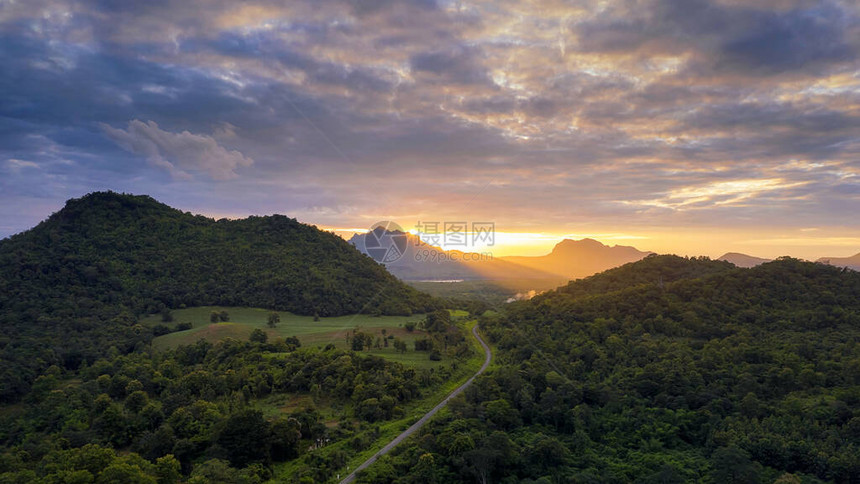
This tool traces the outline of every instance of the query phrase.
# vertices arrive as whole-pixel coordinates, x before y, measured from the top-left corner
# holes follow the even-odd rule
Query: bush
[[[252,332],[249,338],[250,342],[265,343],[268,341],[268,336],[265,332],[258,328],[255,328]]]
[[[432,340],[425,338],[414,341],[414,346],[416,351],[429,351],[433,349],[433,344]]]

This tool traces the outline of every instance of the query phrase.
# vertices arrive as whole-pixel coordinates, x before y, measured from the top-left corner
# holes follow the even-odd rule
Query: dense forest
[[[422,434],[380,461],[361,478],[361,482],[473,482],[766,483],[860,483],[860,273],[786,258],[751,269],[738,269],[725,262],[652,255],[644,260],[578,281],[529,301],[510,304],[503,316],[482,318],[481,324],[497,348],[498,366],[451,404],[451,413],[435,420]]]
[[[476,354],[460,323],[475,318],[494,347],[494,366],[419,432],[358,476],[360,482],[399,483],[681,483],[860,483],[860,272],[784,258],[746,270],[712,259],[655,255],[492,310],[481,298],[439,301],[405,286],[338,237],[280,216],[217,221],[176,211],[147,198],[100,192],[77,200],[32,230],[0,242],[0,354],[3,364],[0,379],[0,483],[259,483],[278,478],[296,482],[332,482],[353,456],[381,438],[379,425],[412,416],[407,409],[463,375],[464,362]],[[350,352],[330,344],[304,348],[296,337],[270,339],[259,329],[246,341],[199,342],[164,351],[152,349],[153,331],[174,331],[169,309],[202,305],[254,306],[311,315],[428,313],[419,328],[427,333],[410,349],[450,363],[420,370],[364,353],[379,336],[357,329],[346,336]],[[140,324],[141,315],[163,313],[163,325]],[[451,313],[441,306],[468,310]]]
[[[270,342],[253,338],[248,343],[230,339],[213,345],[204,341],[162,353],[148,351],[104,357],[72,374],[54,365],[40,375],[21,406],[6,407],[0,416],[0,483],[40,482],[49,483],[121,482],[128,483],[224,482],[255,483],[272,478],[273,464],[303,458],[293,478],[316,483],[328,479],[347,460],[349,450],[360,450],[375,438],[374,423],[405,416],[401,405],[422,397],[422,393],[452,378],[453,366],[417,370],[377,357],[335,349],[332,344],[324,348],[301,348],[298,339],[290,338]],[[451,355],[469,356],[464,337],[446,326],[430,333],[429,340]],[[313,401],[286,414],[270,404],[270,396],[309,395]],[[307,453],[317,445],[347,441],[347,448],[320,458]],[[327,422],[316,408],[331,408],[340,418]]]
[[[33,229],[0,241],[0,342],[0,401],[15,401],[25,394],[36,376],[51,365],[71,371],[114,350],[124,354],[143,349],[152,338],[150,331],[137,323],[139,316],[178,307],[208,305],[261,307],[309,315],[329,316],[357,313],[403,315],[437,308],[437,301],[401,283],[378,264],[335,235],[282,216],[253,217],[240,220],[216,220],[175,210],[148,197],[103,192],[68,201],[64,208]]]

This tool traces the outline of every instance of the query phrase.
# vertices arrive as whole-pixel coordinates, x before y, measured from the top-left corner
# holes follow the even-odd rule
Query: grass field
[[[456,373],[445,383],[429,391],[419,400],[410,402],[403,406],[405,417],[369,425],[365,432],[377,432],[373,443],[366,448],[357,452],[349,447],[349,440],[340,441],[312,452],[322,455],[329,455],[340,450],[344,451],[349,455],[348,467],[341,469],[339,476],[344,477],[354,468],[362,463],[412,424],[476,372],[482,364],[484,356],[483,350],[478,341],[469,335],[476,351],[469,360],[459,362]],[[293,475],[303,464],[303,459],[296,459],[285,463],[275,464],[275,482],[292,482]],[[285,401],[284,408],[298,408],[308,400],[296,397]],[[465,331],[470,331],[477,321],[469,321],[462,326]],[[436,415],[443,415],[450,411],[446,406]],[[336,484],[340,479],[332,479],[328,481]],[[495,359],[489,368],[494,368]],[[409,438],[416,439],[417,435]]]
[[[148,326],[163,324],[173,326],[179,323],[192,323],[192,329],[164,335],[153,339],[153,347],[160,350],[172,348],[184,344],[192,344],[201,338],[213,342],[229,338],[247,340],[253,330],[258,328],[266,332],[270,338],[297,336],[304,346],[324,346],[330,343],[340,348],[347,348],[346,334],[356,328],[364,332],[381,335],[382,329],[407,342],[410,350],[403,354],[396,353],[391,345],[387,348],[373,349],[362,353],[380,356],[417,368],[432,368],[455,362],[447,358],[437,362],[429,360],[428,353],[414,351],[414,340],[424,337],[425,333],[417,329],[408,333],[403,326],[408,322],[419,323],[424,315],[404,317],[360,315],[326,318],[315,321],[309,316],[301,316],[279,311],[280,322],[275,329],[267,326],[269,310],[254,308],[205,306],[172,311],[174,322],[162,323],[160,315],[153,315],[143,319],[142,323]],[[456,373],[443,384],[426,392],[423,398],[403,405],[404,417],[367,427],[363,432],[377,432],[374,443],[359,453],[350,449],[346,440],[315,451],[324,454],[341,449],[350,453],[349,465],[355,467],[411,424],[469,377],[481,366],[483,351],[471,335],[469,337],[476,349],[474,355],[466,361],[458,361]],[[335,426],[344,409],[331,407],[328,401],[316,402],[307,394],[278,394],[257,402],[255,406],[271,417],[287,414],[308,407],[317,409],[328,426]],[[301,458],[287,463],[278,464],[275,469],[276,479],[288,479],[301,464]],[[228,311],[230,322],[210,323],[211,311]],[[463,311],[452,311],[452,318],[464,318],[468,314]],[[469,331],[476,321],[461,322],[464,331]],[[283,357],[281,353],[270,353],[269,358]]]
[[[484,302],[494,306],[499,306],[518,293],[526,293],[532,290],[542,292],[566,284],[568,280],[561,278],[552,278],[548,279],[511,279],[489,280],[471,280],[452,282],[406,281],[406,283],[422,292],[438,297],[445,298],[470,299]]]
[[[270,339],[292,336],[298,337],[303,346],[324,346],[331,343],[340,348],[347,349],[346,335],[355,329],[382,337],[382,330],[406,342],[410,349],[405,354],[397,353],[389,342],[389,347],[369,350],[363,353],[379,356],[419,368],[431,368],[443,363],[429,360],[427,352],[417,352],[413,350],[415,340],[424,337],[425,333],[417,329],[410,333],[403,326],[408,322],[419,323],[424,315],[400,316],[383,316],[357,315],[321,318],[315,322],[311,316],[301,316],[286,312],[279,312],[280,322],[274,329],[267,326],[268,316],[272,311],[258,308],[203,306],[172,311],[174,322],[162,324],[160,315],[152,315],[143,319],[144,324],[150,326],[161,324],[172,326],[178,323],[192,323],[192,329],[160,336],[153,339],[153,346],[157,351],[195,343],[200,339],[215,342],[229,338],[247,340],[253,330],[258,328],[266,332]],[[210,323],[210,312],[226,310],[231,318],[229,322]]]

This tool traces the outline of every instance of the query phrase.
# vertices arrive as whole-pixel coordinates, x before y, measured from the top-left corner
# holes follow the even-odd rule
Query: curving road
[[[423,416],[416,422],[386,445],[379,451],[356,468],[356,469],[340,482],[340,484],[346,484],[352,482],[355,478],[357,473],[365,469],[371,465],[380,457],[386,454],[390,451],[405,439],[409,437],[424,425],[441,409],[453,398],[458,395],[474,382],[473,381],[484,372],[491,362],[492,354],[489,347],[480,336],[477,331],[478,327],[476,323],[472,330],[474,336],[483,348],[485,353],[485,360],[480,369],[463,384],[455,389],[443,400]]]

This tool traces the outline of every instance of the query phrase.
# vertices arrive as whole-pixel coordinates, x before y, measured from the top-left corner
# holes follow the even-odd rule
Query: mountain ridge
[[[850,268],[851,269],[860,271],[860,253],[853,256],[847,257],[825,257],[819,258],[816,262],[823,263],[840,267]]]
[[[640,251],[634,247],[616,245],[610,246],[591,238],[585,238],[580,240],[564,239],[555,245],[550,253],[542,256],[508,256],[501,259],[535,269],[564,276],[569,279],[577,279],[590,276],[609,269],[640,260],[654,253],[647,251]]]
[[[727,252],[718,258],[717,260],[727,261],[738,267],[745,268],[749,268],[772,261],[772,259],[766,259],[735,252]]]
[[[634,247],[617,245],[609,246],[590,238],[578,240],[564,239],[555,245],[549,253],[541,256],[515,256],[493,257],[481,253],[442,249],[423,242],[417,235],[401,232],[396,233],[406,235],[409,243],[406,252],[400,259],[386,264],[386,268],[393,274],[405,281],[452,280],[545,279],[570,280],[588,276],[639,259],[653,253],[640,251]],[[365,240],[366,234],[354,234],[348,241],[366,254]]]

